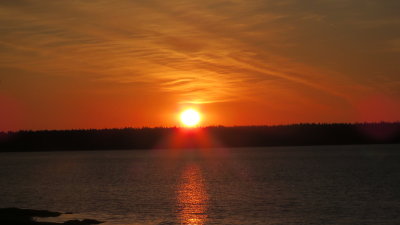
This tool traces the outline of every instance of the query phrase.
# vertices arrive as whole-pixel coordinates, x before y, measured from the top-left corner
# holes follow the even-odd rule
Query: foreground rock
[[[57,217],[63,214],[58,212],[53,212],[45,210],[20,209],[18,208],[2,208],[0,211],[0,224],[3,225],[86,225],[99,224],[103,222],[95,220],[90,219],[78,220],[70,220],[63,223],[47,222],[38,222],[33,219],[35,217],[40,217],[44,218],[49,217]]]

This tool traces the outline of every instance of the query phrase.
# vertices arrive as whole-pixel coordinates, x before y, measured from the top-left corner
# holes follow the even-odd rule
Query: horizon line
[[[24,129],[16,130],[0,131],[0,133],[8,133],[31,132],[38,132],[61,131],[74,131],[105,130],[125,130],[129,129],[133,130],[150,129],[180,129],[191,130],[196,129],[219,128],[229,128],[252,127],[282,127],[287,126],[310,125],[361,125],[384,124],[400,124],[400,121],[380,121],[370,122],[364,121],[366,122],[304,122],[296,123],[278,124],[274,124],[266,125],[268,124],[260,125],[262,124],[256,125],[232,125],[228,126],[224,125],[218,125],[198,126],[194,127],[174,126],[147,126],[135,127],[129,126],[123,127],[101,128],[84,128],[62,129]]]

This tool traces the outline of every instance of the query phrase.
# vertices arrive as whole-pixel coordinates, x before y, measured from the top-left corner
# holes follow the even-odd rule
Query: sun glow
[[[193,109],[187,109],[180,114],[180,118],[183,125],[187,127],[193,127],[199,124],[199,123],[201,119],[200,113]]]

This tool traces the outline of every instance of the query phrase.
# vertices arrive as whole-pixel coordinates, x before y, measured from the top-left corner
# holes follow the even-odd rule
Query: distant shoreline
[[[391,144],[400,143],[400,122],[383,122],[381,123],[360,123],[348,124],[344,123],[322,124],[300,124],[269,126],[206,127],[196,128],[140,128],[72,130],[52,130],[34,131],[0,132],[0,152],[58,151],[128,149],[196,148],[235,147],[291,146],[326,145],[384,144]]]

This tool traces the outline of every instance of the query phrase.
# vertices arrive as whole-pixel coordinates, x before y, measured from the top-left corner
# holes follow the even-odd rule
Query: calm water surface
[[[15,207],[41,209],[76,213],[63,218],[91,218],[107,221],[104,225],[119,224],[273,224],[279,225],[304,224],[364,224],[400,224],[400,145],[377,145],[373,146],[338,146],[257,148],[190,150],[155,150],[29,153],[0,153],[0,207]]]

